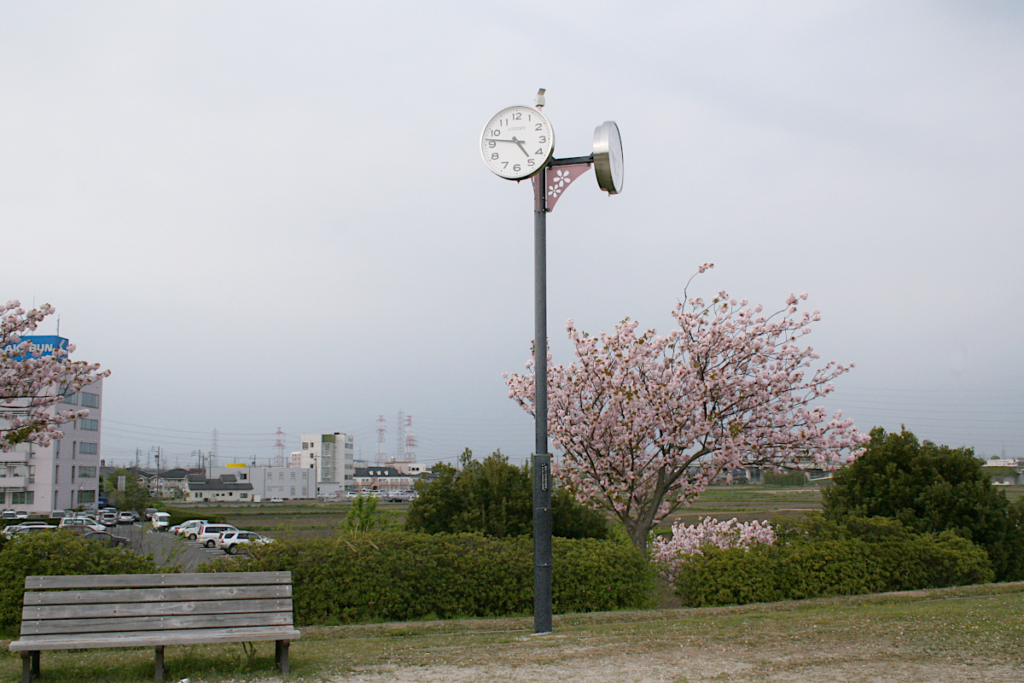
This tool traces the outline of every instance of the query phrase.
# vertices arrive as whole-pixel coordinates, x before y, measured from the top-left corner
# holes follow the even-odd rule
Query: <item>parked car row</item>
[[[204,547],[211,548],[217,547],[229,554],[236,554],[241,547],[253,545],[262,545],[273,542],[273,539],[251,531],[240,530],[231,525],[223,524],[210,524],[207,520],[193,519],[171,527],[170,531],[183,538],[201,543]]]
[[[65,529],[82,536],[85,540],[99,541],[111,547],[123,547],[129,545],[129,538],[113,535],[94,519],[83,517],[61,518],[59,525],[48,524],[42,520],[28,520],[19,524],[6,526],[1,533],[8,539],[30,532],[51,531],[59,529]]]

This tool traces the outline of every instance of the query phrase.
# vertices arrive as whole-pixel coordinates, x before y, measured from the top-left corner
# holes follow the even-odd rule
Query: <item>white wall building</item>
[[[314,480],[318,485],[318,495],[331,496],[341,489],[354,487],[354,441],[352,436],[344,433],[337,432],[332,434],[302,434],[301,439],[301,449],[299,453],[299,464],[303,467],[314,471]],[[292,453],[294,466],[296,454]]]
[[[83,408],[89,410],[89,417],[61,426],[65,436],[45,447],[34,444],[19,444],[14,451],[0,454],[0,507],[31,512],[48,513],[54,509],[85,508],[95,505],[99,496],[99,468],[101,451],[102,378],[85,388],[82,392],[68,396],[55,409]],[[56,336],[25,336],[40,348],[66,347],[68,339]]]
[[[311,499],[316,497],[316,486],[313,469],[300,467],[254,467],[239,463],[220,467],[210,467],[210,477],[215,479],[225,475],[235,475],[239,483],[250,483],[252,487],[252,496],[259,496],[264,501],[275,498],[288,499]]]

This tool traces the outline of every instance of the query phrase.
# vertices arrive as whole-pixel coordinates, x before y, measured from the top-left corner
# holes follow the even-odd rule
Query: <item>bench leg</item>
[[[155,649],[155,681],[160,682],[164,680],[164,646],[157,646]]]
[[[275,642],[275,660],[282,674],[290,674],[289,659],[289,650],[290,640],[279,640]]]
[[[40,662],[40,651],[25,651],[21,653],[22,661],[22,683],[31,683],[32,679],[39,676]]]

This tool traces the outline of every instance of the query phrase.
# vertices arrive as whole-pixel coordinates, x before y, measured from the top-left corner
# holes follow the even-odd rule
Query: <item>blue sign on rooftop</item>
[[[22,342],[29,341],[40,356],[48,356],[53,354],[54,350],[59,349],[66,349],[69,343],[69,339],[54,335],[33,335],[21,337]],[[2,350],[7,354],[17,345],[13,344],[9,344]],[[16,357],[16,360],[23,360],[26,356]]]

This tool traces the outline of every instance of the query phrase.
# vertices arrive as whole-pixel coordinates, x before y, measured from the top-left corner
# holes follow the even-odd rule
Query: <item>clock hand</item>
[[[522,141],[519,141],[516,136],[513,136],[512,141],[516,143],[526,156],[529,157],[529,153],[526,151]]]
[[[490,141],[512,142],[518,142],[514,139],[503,139],[489,138],[485,138],[485,140]]]

